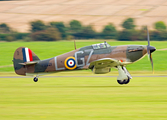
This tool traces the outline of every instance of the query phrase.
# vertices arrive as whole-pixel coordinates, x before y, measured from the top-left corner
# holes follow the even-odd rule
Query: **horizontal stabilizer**
[[[18,64],[25,65],[30,65],[38,63],[38,61],[32,61],[30,62],[20,63]]]

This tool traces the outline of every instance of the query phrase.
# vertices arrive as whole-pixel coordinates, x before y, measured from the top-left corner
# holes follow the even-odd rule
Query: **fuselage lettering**
[[[92,55],[93,53],[93,49],[89,49],[89,50],[87,50],[84,52],[84,51],[79,51],[75,53],[75,60],[76,60],[76,65],[77,67],[82,67],[85,66],[85,56],[87,55],[86,53],[88,53],[89,54],[87,60],[86,60],[86,65],[89,65],[89,62]],[[84,54],[85,53],[85,54]]]
[[[57,61],[57,57],[53,58],[55,59],[55,70],[64,70],[65,68],[64,67],[60,68],[58,68]]]

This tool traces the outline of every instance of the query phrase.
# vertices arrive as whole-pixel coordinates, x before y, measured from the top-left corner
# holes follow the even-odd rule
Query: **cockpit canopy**
[[[104,43],[94,44],[92,45],[93,49],[97,49],[106,48],[112,47],[107,43],[106,42]]]

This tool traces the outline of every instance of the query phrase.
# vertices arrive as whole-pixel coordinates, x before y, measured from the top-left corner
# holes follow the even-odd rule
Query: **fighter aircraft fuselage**
[[[74,50],[61,55],[56,56],[52,58],[43,60],[39,60],[36,64],[24,66],[20,64],[19,67],[15,68],[16,72],[17,73],[21,73],[21,75],[26,75],[27,73],[31,73],[50,72],[55,72],[67,70],[74,70],[89,69],[89,64],[93,61],[95,61],[99,59],[107,58],[111,58],[121,61],[123,66],[124,65],[130,64],[138,60],[144,56],[147,52],[147,46],[145,45],[131,45],[115,46],[111,46],[107,44],[105,47],[97,48],[92,45],[90,46],[83,47],[79,49]],[[23,59],[20,59],[14,58],[14,61],[18,63],[22,63],[24,62]],[[15,51],[22,53],[22,48],[19,49]],[[106,44],[101,44],[104,45]]]

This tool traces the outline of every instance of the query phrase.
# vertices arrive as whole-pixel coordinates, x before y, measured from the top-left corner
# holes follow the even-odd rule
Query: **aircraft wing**
[[[91,69],[93,66],[97,69],[109,67],[113,67],[117,66],[119,61],[115,59],[107,58],[102,58],[104,59],[99,59],[90,63],[89,68]]]

